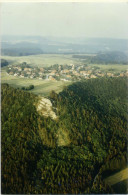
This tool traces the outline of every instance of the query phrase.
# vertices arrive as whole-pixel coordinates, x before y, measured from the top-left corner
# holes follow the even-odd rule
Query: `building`
[[[21,78],[24,78],[24,75],[20,75]]]
[[[85,76],[89,76],[89,73],[86,71],[80,71],[80,74]]]
[[[13,75],[15,73],[11,72],[10,71],[9,75]]]
[[[61,71],[61,66],[59,64],[59,71]]]
[[[61,76],[58,74],[56,74],[56,76]]]
[[[55,81],[56,79],[54,77],[50,76],[49,75],[49,80]]]
[[[26,72],[26,74],[31,75],[31,72]]]
[[[73,76],[69,75],[66,75],[66,77],[71,78]]]
[[[42,73],[40,70],[39,75],[43,75],[43,71]]]
[[[19,70],[17,71],[22,71],[22,68],[20,67],[16,68]]]
[[[123,77],[124,75],[124,73],[120,73],[120,77]]]
[[[31,71],[33,69],[29,68],[24,68],[24,71]]]
[[[74,64],[71,64],[72,68],[73,71],[74,69]]]
[[[90,77],[91,78],[98,78],[96,76],[92,74]]]
[[[98,73],[95,75],[102,77],[105,75],[102,73]]]
[[[81,76],[80,75],[77,71],[73,71],[72,73],[77,76]]]
[[[88,70],[87,73],[87,74],[91,74],[92,72],[92,70]]]
[[[54,76],[56,72],[56,70],[54,70],[50,73],[49,74],[49,75]]]
[[[108,76],[110,77],[114,75],[111,73],[107,73],[107,77]]]
[[[65,74],[71,72],[67,69],[65,69],[60,72]]]
[[[44,72],[44,68],[40,68],[40,71],[43,72]]]
[[[59,79],[63,81],[69,81],[66,79]]]

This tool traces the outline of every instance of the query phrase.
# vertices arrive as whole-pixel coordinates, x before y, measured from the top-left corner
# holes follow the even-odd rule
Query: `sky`
[[[122,38],[128,38],[128,3],[91,3],[87,2],[81,3],[68,3],[64,2],[58,3],[56,2],[52,3],[48,2],[26,3],[13,3],[15,2],[9,3],[2,3],[1,8],[1,35],[16,35],[43,36],[66,37],[87,37]]]

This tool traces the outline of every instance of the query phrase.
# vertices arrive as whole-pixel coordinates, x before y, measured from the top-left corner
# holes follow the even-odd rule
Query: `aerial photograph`
[[[1,11],[0,27],[1,27],[0,37],[1,51],[0,55],[1,67],[0,71],[1,77],[1,180],[1,194],[128,194],[128,188],[127,138],[128,120],[128,7],[128,3],[124,1],[112,2],[96,2],[92,1],[78,2],[60,2],[4,2],[0,3]]]

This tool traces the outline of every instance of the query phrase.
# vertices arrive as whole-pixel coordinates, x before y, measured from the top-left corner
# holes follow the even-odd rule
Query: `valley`
[[[102,77],[122,77],[128,75],[128,65],[118,64],[91,64],[88,62],[83,61],[83,59],[75,58],[71,55],[53,54],[43,54],[41,55],[37,55],[17,57],[9,56],[1,56],[1,58],[6,60],[9,62],[9,66],[5,67],[2,67],[1,72],[2,83],[7,83],[16,88],[28,87],[30,85],[34,85],[34,89],[30,92],[44,96],[48,96],[51,90],[57,91],[57,93],[63,90],[64,86],[67,86],[74,82],[84,79],[90,79]]]

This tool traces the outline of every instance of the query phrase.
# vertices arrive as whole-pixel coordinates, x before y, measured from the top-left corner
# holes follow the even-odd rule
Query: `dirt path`
[[[44,116],[48,117],[49,116],[53,119],[55,120],[57,117],[55,113],[52,109],[52,104],[50,100],[46,98],[42,97],[39,101],[37,107],[37,111],[39,112]]]
[[[111,176],[107,177],[104,181],[110,185],[113,185],[122,181],[128,179],[128,168],[125,169]]]

